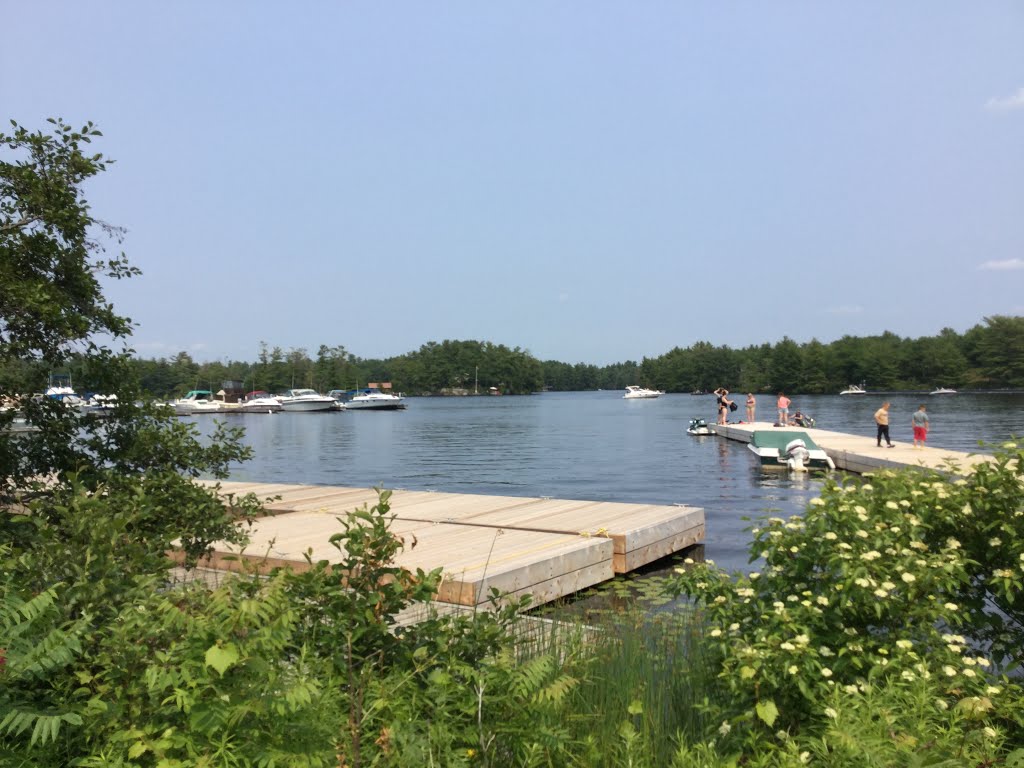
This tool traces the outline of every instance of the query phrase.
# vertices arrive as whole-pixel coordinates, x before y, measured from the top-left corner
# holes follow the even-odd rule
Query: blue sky
[[[904,336],[934,335],[947,326],[962,332],[991,314],[1024,314],[1024,4],[1017,2],[408,2],[8,2],[0,58],[0,100],[5,116],[38,128],[49,115],[97,123],[106,136],[97,147],[117,161],[88,191],[96,216],[129,230],[123,248],[144,276],[110,286],[109,298],[138,324],[132,346],[144,357],[165,357],[184,349],[198,359],[255,359],[260,340],[285,349],[339,344],[363,358],[402,354],[432,340],[475,339],[522,347],[542,359],[601,364],[656,355],[703,340],[732,346],[891,332]]]

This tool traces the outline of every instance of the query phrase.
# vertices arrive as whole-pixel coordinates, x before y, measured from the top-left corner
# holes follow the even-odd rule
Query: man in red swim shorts
[[[926,412],[926,406],[922,404],[912,415],[913,443],[914,448],[921,448],[925,447],[926,438],[929,427],[929,418]]]

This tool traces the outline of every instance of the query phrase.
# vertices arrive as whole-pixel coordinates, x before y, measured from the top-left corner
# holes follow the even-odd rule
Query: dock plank
[[[486,601],[492,586],[511,595],[530,595],[535,603],[546,602],[604,581],[704,540],[704,510],[680,505],[662,505],[394,490],[390,500],[391,531],[404,540],[405,548],[395,561],[404,568],[443,569],[445,580],[438,600],[474,606]],[[307,554],[313,561],[339,562],[342,556],[327,540],[343,528],[336,519],[355,508],[376,503],[376,489],[345,487],[221,482],[221,491],[238,494],[253,493],[259,497],[280,496],[266,506],[271,515],[257,520],[249,532],[250,542],[244,553],[222,543],[206,565],[213,568],[241,570],[244,565],[264,571],[274,567],[304,568]]]

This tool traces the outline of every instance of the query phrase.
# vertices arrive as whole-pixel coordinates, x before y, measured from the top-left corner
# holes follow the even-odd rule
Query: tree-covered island
[[[722,384],[735,391],[835,394],[851,383],[867,382],[873,391],[928,390],[941,386],[963,389],[1024,389],[1024,317],[994,315],[961,334],[946,327],[936,337],[904,338],[892,333],[866,337],[847,336],[827,344],[814,340],[801,344],[789,339],[738,349],[701,342],[654,357],[602,366],[537,360],[528,350],[475,340],[428,342],[413,352],[386,359],[364,359],[349,353],[343,345],[320,345],[314,357],[304,348],[281,349],[259,341],[257,359],[250,361],[196,361],[186,351],[164,359],[133,358],[129,362],[146,395],[162,398],[201,388],[216,391],[223,381],[240,381],[246,390],[280,392],[298,385],[323,391],[362,388],[371,382],[390,382],[395,390],[414,395],[521,394],[548,391],[616,390],[639,383],[669,392],[711,391]],[[98,391],[81,360],[71,359],[64,370],[85,388]],[[36,389],[45,382],[49,367],[37,366],[33,380]]]

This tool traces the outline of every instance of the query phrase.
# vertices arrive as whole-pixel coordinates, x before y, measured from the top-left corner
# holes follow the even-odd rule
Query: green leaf
[[[748,666],[744,666],[740,668],[740,675],[741,679],[748,679],[753,678],[756,674],[756,670]]]
[[[633,700],[628,706],[627,710],[630,715],[639,715],[643,713],[643,707],[642,703],[638,700]]]
[[[774,724],[779,714],[778,710],[773,700],[768,700],[764,702],[759,702],[756,706],[756,712],[759,718],[770,727]]]
[[[205,660],[206,665],[213,668],[221,675],[239,660],[239,653],[236,646],[232,643],[222,645],[216,645],[212,646],[206,651]]]

